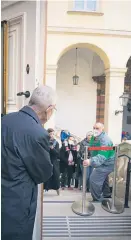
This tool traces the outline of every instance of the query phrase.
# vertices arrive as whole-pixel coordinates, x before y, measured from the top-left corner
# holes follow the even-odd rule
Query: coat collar
[[[21,109],[20,110],[20,111],[25,113],[32,117],[36,122],[42,125],[37,115],[33,109],[27,106],[25,106]]]
[[[103,137],[105,134],[105,132],[102,132],[99,136],[95,137],[95,141],[100,141]]]

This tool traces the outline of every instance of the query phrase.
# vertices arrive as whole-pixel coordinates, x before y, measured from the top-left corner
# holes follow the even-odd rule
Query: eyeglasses
[[[47,110],[50,109],[57,111],[56,106],[57,105],[50,105],[47,109]]]
[[[55,104],[53,109],[56,111],[57,111],[56,106]]]

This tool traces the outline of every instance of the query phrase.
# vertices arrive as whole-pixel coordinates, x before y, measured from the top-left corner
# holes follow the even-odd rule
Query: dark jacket
[[[75,165],[77,162],[77,154],[76,147],[74,145],[70,145],[68,144],[67,148],[63,142],[61,149],[60,150],[60,169],[61,173],[63,173],[66,167],[67,169],[68,165],[68,160],[70,151],[72,152],[73,160],[75,164],[74,163],[74,166],[71,166],[73,169],[74,172],[75,170]]]
[[[1,173],[2,177],[1,184],[2,198],[1,202],[2,220],[2,236],[1,240],[32,240],[32,236],[35,217],[37,200],[37,185],[46,181],[51,177],[52,173],[52,165],[50,160],[49,147],[49,137],[47,132],[42,126],[37,116],[34,111],[30,108],[26,106],[18,112],[12,113],[7,115],[2,118],[2,134],[1,145],[2,149],[1,158]]]
[[[80,148],[77,156],[80,162],[80,163],[84,160],[84,156],[85,146],[89,146],[89,142],[88,142],[87,138],[86,138],[82,140],[80,144]],[[88,153],[89,155],[91,154],[89,153]]]
[[[50,149],[50,155],[51,161],[53,165],[53,174],[49,180],[44,184],[44,189],[47,190],[53,189],[54,190],[58,190],[60,187],[60,183],[59,176],[60,178],[59,163],[58,161],[59,157],[59,143],[55,140],[52,141],[53,144],[52,144],[54,148],[52,149]]]

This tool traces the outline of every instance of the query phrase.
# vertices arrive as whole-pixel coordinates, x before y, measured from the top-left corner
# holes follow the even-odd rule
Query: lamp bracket
[[[123,110],[116,110],[115,113],[115,115],[118,115],[119,113],[123,113]]]

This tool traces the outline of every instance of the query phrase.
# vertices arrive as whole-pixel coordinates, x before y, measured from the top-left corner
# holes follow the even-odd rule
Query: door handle
[[[24,92],[21,92],[17,93],[17,96],[22,96],[23,95],[27,98],[31,97],[30,96],[30,92],[28,91]]]

